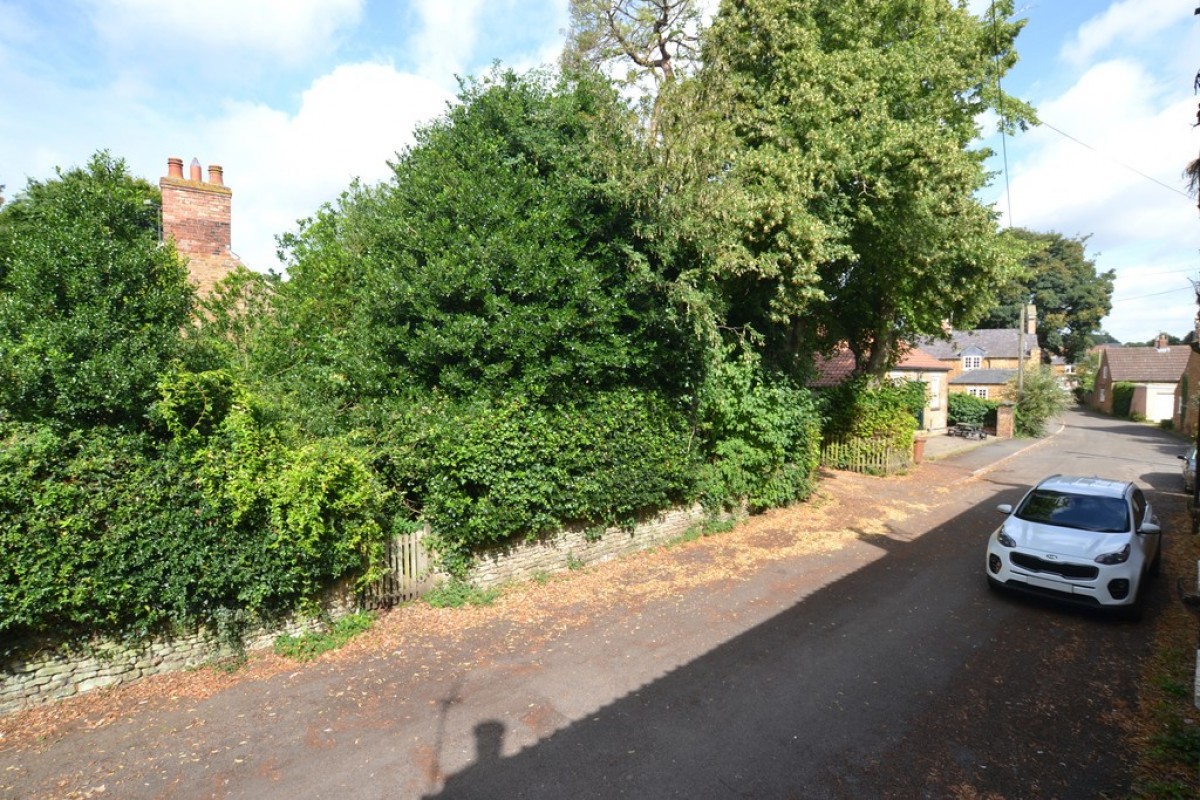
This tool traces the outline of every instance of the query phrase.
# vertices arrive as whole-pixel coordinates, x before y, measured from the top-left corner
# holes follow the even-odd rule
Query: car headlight
[[[1002,527],[996,530],[996,534],[997,542],[1001,545],[1008,548],[1012,548],[1016,546],[1016,541],[1004,531]]]
[[[1131,546],[1127,543],[1122,549],[1116,552],[1112,553],[1103,554],[1095,558],[1095,562],[1106,565],[1111,565],[1123,563],[1128,559],[1131,551]]]

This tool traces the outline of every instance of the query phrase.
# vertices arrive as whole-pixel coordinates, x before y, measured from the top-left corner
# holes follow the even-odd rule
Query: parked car
[[[1177,457],[1183,461],[1182,470],[1182,474],[1185,492],[1189,494],[1193,493],[1195,489],[1197,447],[1192,446],[1185,455],[1180,455]]]
[[[1006,503],[997,509],[1008,517],[988,538],[985,567],[991,587],[1032,593],[1090,607],[1112,608],[1133,619],[1140,616],[1145,579],[1159,571],[1161,555],[1161,529],[1143,492],[1133,483],[1100,478],[1054,475],[1041,481],[1025,495],[1015,509]]]

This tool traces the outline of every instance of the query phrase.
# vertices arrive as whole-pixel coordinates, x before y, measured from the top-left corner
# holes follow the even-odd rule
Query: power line
[[[1119,298],[1113,298],[1112,303],[1124,302],[1175,293],[1182,291],[1190,291],[1194,292],[1195,288],[1191,286],[1187,286],[1163,291],[1130,297]]]
[[[1073,142],[1096,153],[1101,156],[1151,182],[1174,193],[1181,195],[1191,201],[1191,197],[1185,192],[1176,187],[1171,186],[1107,154],[1071,135],[1043,120],[1039,120],[1040,124]]]

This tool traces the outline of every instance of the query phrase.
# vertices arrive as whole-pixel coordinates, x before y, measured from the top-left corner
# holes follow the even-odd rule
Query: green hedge
[[[182,624],[226,625],[230,621],[274,617],[314,601],[335,580],[355,573],[368,579],[381,560],[383,535],[389,524],[390,493],[380,483],[357,448],[342,439],[292,443],[250,406],[236,403],[209,436],[164,438],[107,427],[62,432],[46,426],[8,424],[0,429],[0,634],[11,640],[29,633],[142,635]]]
[[[995,421],[995,415],[999,402],[977,397],[965,393],[957,392],[949,395],[948,406],[948,424],[953,425],[962,423],[983,425]]]
[[[698,463],[685,418],[656,395],[629,390],[600,393],[588,403],[543,407],[517,399],[461,403],[439,400],[410,406],[388,435],[385,472],[400,491],[406,505],[430,525],[437,539],[436,548],[452,571],[462,573],[474,549],[517,538],[531,538],[573,522],[598,526],[632,522],[640,511],[662,509],[690,496]]]

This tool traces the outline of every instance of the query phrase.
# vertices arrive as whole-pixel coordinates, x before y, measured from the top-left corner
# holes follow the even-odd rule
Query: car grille
[[[1099,575],[1098,567],[1045,560],[1024,553],[1012,553],[1011,560],[1013,564],[1031,572],[1050,573],[1069,579],[1084,580],[1093,580]]]

